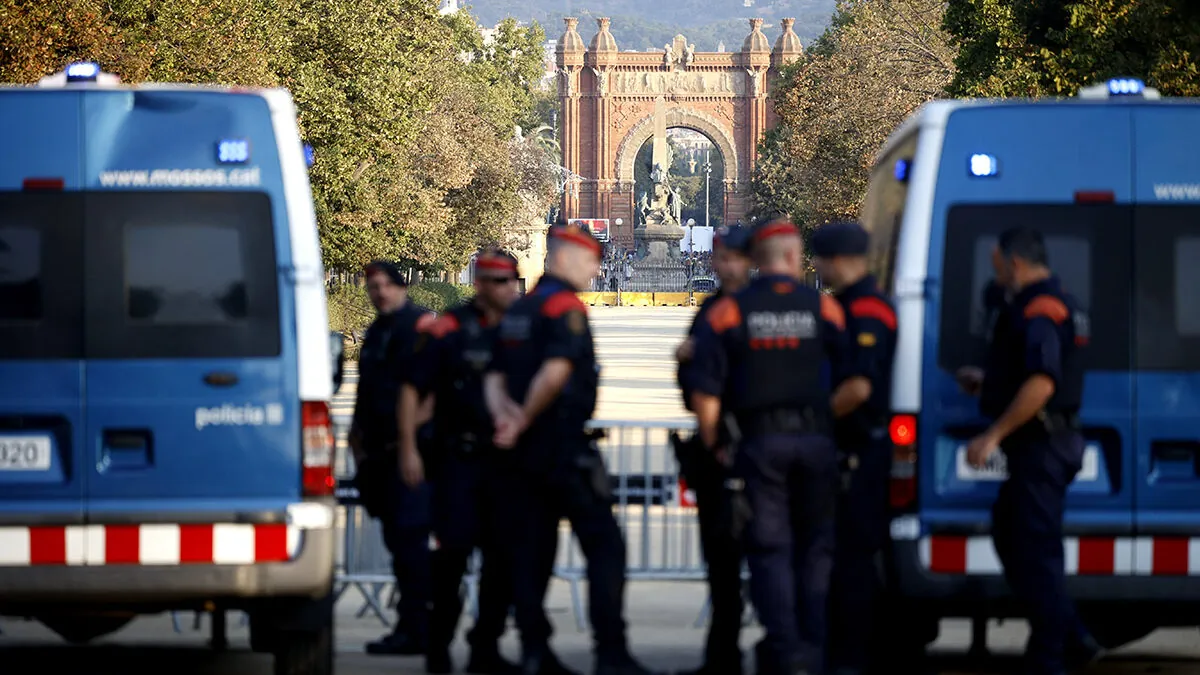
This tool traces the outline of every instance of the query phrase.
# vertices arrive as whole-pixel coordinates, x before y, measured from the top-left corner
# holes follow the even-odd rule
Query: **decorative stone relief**
[[[747,76],[747,82],[749,83],[750,95],[754,97],[758,97],[762,95],[762,80],[760,71],[753,69],[745,69]]]
[[[605,70],[600,70],[595,68],[591,68],[596,78],[596,91],[599,96],[606,96],[608,93],[608,86],[610,73]]]
[[[668,73],[662,72],[636,72],[620,71],[614,73],[611,91],[616,94],[637,95],[669,94],[674,95],[724,95],[739,96],[745,94],[745,81],[731,72],[690,72],[676,71]]]

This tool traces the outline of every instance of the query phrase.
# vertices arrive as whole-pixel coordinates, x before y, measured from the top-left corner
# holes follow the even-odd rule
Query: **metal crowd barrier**
[[[628,581],[702,581],[705,577],[694,498],[679,477],[678,466],[668,438],[671,431],[689,432],[695,429],[695,422],[592,420],[588,429],[602,429],[608,434],[598,444],[609,471],[615,503],[614,512],[625,539]],[[355,470],[344,439],[349,420],[337,418],[338,436],[337,494],[340,505],[336,526],[343,530],[336,553],[335,595],[338,600],[350,590],[361,599],[355,618],[372,615],[387,627],[392,623],[386,608],[394,604],[396,593],[390,555],[384,543],[378,522],[367,515],[350,480]],[[574,618],[580,631],[587,629],[586,610],[581,585],[586,579],[586,561],[565,520],[561,525],[554,575],[569,584]],[[467,609],[473,614],[477,611],[479,558],[476,554],[464,579]],[[707,600],[694,622],[697,628],[706,623],[711,605]],[[178,616],[174,617],[176,631],[180,630]]]

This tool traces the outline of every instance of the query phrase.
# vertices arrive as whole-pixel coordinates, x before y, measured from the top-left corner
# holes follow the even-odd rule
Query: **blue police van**
[[[334,571],[334,444],[329,406],[340,371],[340,341],[330,340],[322,265],[306,163],[291,97],[282,90],[235,90],[175,85],[124,86],[93,64],[81,62],[32,86],[0,89],[0,383],[0,615],[37,618],[70,641],[83,642],[118,629],[136,615],[171,610],[246,610],[255,649],[274,653],[277,673],[329,673],[332,669],[332,587]]]
[[[975,399],[960,392],[954,373],[963,366],[981,364],[987,330],[982,295],[991,275],[990,252],[1000,232],[1015,225],[1034,226],[1045,234],[1052,268],[1087,311],[1092,326],[1082,416],[1088,441],[1083,469],[1070,489],[1064,543],[1069,586],[1089,627],[1106,647],[1137,640],[1161,626],[1200,626],[1200,292],[1200,103],[1165,99],[1136,79],[1117,79],[1062,100],[940,101],[928,104],[897,129],[879,154],[863,210],[863,222],[873,232],[872,267],[896,302],[900,328],[892,395],[894,457],[890,499],[894,514],[885,569],[893,608],[921,643],[933,642],[941,617],[1000,618],[1014,614],[989,535],[990,507],[1006,474],[1002,456],[980,471],[965,462],[965,442],[984,427]]]

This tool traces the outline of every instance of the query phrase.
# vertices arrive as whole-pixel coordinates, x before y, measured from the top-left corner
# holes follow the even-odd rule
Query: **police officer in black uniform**
[[[691,443],[683,443],[673,438],[683,477],[696,496],[702,551],[705,558],[712,612],[703,666],[684,675],[741,675],[743,668],[739,641],[743,610],[742,581],[741,577],[743,556],[741,540],[726,527],[721,516],[721,500],[726,497],[725,484],[731,474],[697,439]],[[697,311],[686,338],[677,349],[676,356],[680,364],[679,382],[685,405],[690,401],[691,389],[686,380],[686,364],[691,360],[694,348],[694,335],[714,305],[721,299],[739,291],[748,284],[752,263],[749,257],[749,233],[743,226],[718,229],[713,241],[713,268],[721,283],[719,291],[705,300]]]
[[[433,607],[426,667],[428,673],[450,673],[453,666],[449,651],[462,609],[461,582],[474,549],[480,548],[484,555],[479,586],[479,616],[468,638],[472,648],[467,673],[515,673],[516,666],[501,659],[497,643],[504,633],[512,600],[511,565],[506,548],[498,544],[513,526],[498,519],[504,497],[501,493],[511,475],[511,453],[500,454],[491,444],[494,431],[484,400],[483,377],[490,364],[500,317],[517,297],[517,260],[510,253],[488,248],[477,255],[474,264],[475,298],[448,311],[420,333],[412,373],[401,394],[401,469],[408,486],[415,487],[428,478],[433,487],[433,529],[439,546],[433,555]],[[416,422],[421,398],[433,394],[433,439],[427,459],[419,453]]]
[[[628,653],[623,609],[626,553],[620,530],[614,518],[607,471],[596,447],[583,428],[594,411],[599,376],[586,308],[575,295],[595,277],[602,248],[587,229],[559,223],[549,229],[546,273],[533,291],[515,303],[502,320],[493,373],[488,376],[487,395],[497,432],[494,440],[500,448],[514,448],[519,465],[517,478],[510,491],[510,520],[518,525],[509,529],[516,573],[516,616],[523,646],[522,669],[528,675],[567,672],[548,649],[551,627],[542,608],[556,554],[558,522],[566,516],[588,561],[589,610],[596,643],[596,674],[601,675],[641,675],[648,673]]]
[[[880,585],[875,563],[888,535],[888,483],[893,452],[887,432],[892,367],[896,344],[897,317],[889,300],[880,292],[875,278],[867,271],[868,234],[858,223],[834,223],[817,228],[810,239],[816,271],[833,289],[846,317],[846,333],[851,343],[851,355],[860,375],[847,383],[852,411],[835,423],[835,441],[843,456],[845,479],[838,506],[837,539],[830,589],[829,664],[831,672],[848,675],[865,672],[869,664],[875,604]]]
[[[1009,313],[1008,308],[1012,294],[1009,288],[1011,284],[1007,277],[1008,273],[998,248],[994,248],[991,255],[995,276],[986,285],[982,293],[983,325],[983,349],[979,350],[977,364],[981,364],[994,341],[1007,339]],[[983,369],[978,365],[968,365],[959,368],[956,372],[956,379],[964,392],[974,396],[979,395],[983,379]]]
[[[384,541],[393,559],[393,568],[400,596],[397,622],[393,633],[366,646],[370,654],[417,655],[426,651],[430,578],[430,488],[425,484],[411,489],[402,482],[399,469],[397,406],[399,389],[412,365],[412,352],[419,326],[432,321],[435,316],[407,300],[407,281],[396,265],[378,260],[365,267],[367,292],[379,315],[367,330],[360,353],[360,378],[349,442],[356,459],[355,483],[367,512],[380,520]]]
[[[772,675],[820,672],[823,667],[828,584],[834,543],[834,515],[839,479],[836,449],[829,435],[831,412],[846,409],[846,386],[839,386],[831,400],[822,371],[828,362],[833,372],[851,374],[844,314],[836,300],[802,284],[803,246],[799,229],[787,220],[778,219],[757,224],[751,234],[753,257],[760,274],[745,290],[716,302],[698,331],[689,382],[694,388],[692,400],[702,441],[725,462],[732,451],[735,474],[742,478],[753,515],[747,530],[746,548],[751,572],[751,594],[767,636],[757,649],[757,674]],[[735,447],[721,440],[722,420]]]
[[[980,411],[994,422],[968,444],[968,460],[973,466],[982,467],[999,447],[1004,450],[1009,474],[993,507],[993,541],[1012,592],[1030,616],[1031,634],[1025,651],[1029,675],[1059,675],[1072,666],[1098,659],[1102,651],[1080,622],[1066,590],[1062,538],[1066,491],[1083,464],[1084,441],[1078,416],[1083,394],[1084,370],[1081,357],[1089,338],[1087,318],[1050,270],[1042,234],[1029,228],[1013,228],[1001,234],[998,244],[1000,263],[1014,295],[1007,309],[1007,332],[992,342],[984,369]]]

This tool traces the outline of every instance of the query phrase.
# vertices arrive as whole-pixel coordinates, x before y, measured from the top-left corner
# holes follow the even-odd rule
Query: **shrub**
[[[472,286],[454,284],[437,281],[427,281],[412,285],[409,289],[409,298],[420,305],[437,312],[442,312],[449,308],[454,306],[473,296],[474,290]]]
[[[345,353],[347,360],[358,360],[361,340],[366,329],[374,319],[376,314],[363,287],[355,284],[340,284],[332,288],[328,293],[330,329],[342,333],[346,341]],[[475,290],[469,285],[459,285],[442,282],[422,282],[409,287],[409,299],[416,304],[439,313],[473,296]]]

